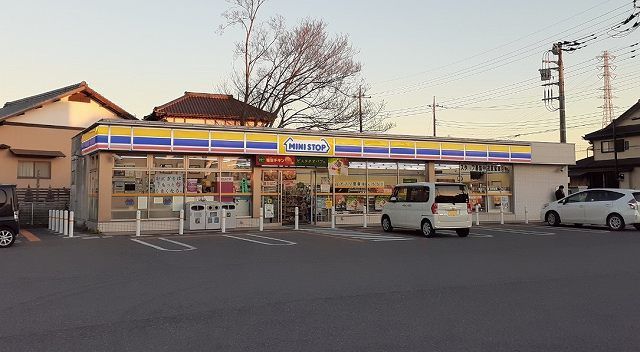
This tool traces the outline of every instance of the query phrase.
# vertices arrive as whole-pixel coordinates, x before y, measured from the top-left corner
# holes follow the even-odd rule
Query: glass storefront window
[[[396,163],[386,162],[367,162],[368,182],[368,212],[371,213],[381,212],[384,205],[388,200],[394,187],[398,182],[398,169]]]
[[[367,183],[366,176],[366,162],[360,161],[349,161],[348,175],[339,175],[334,177],[335,199],[335,208],[337,212],[348,213],[363,213],[366,202]]]
[[[120,168],[147,168],[147,155],[137,155],[116,154],[114,157],[114,167]]]
[[[481,164],[464,163],[460,164],[435,164],[436,178],[436,182],[460,182],[466,184],[470,193],[470,200],[474,210],[476,205],[480,205],[480,212],[499,212],[501,205],[506,212],[512,212],[511,206],[513,197],[512,190],[512,166],[503,164]]]
[[[199,156],[188,156],[188,167],[192,169],[196,168],[197,169],[202,169],[219,170],[219,157]]]
[[[219,172],[205,171],[195,171],[191,170],[187,173],[186,186],[186,194],[205,194],[209,195],[213,194],[218,195],[220,191],[219,182],[218,183],[219,176]]]
[[[421,162],[411,163],[407,162],[403,163],[398,163],[399,183],[407,183],[426,182],[427,171],[426,170],[426,164]]]
[[[237,216],[251,216],[252,212],[252,172],[222,172],[219,180],[222,202],[233,202],[236,206]]]
[[[168,155],[153,155],[153,167],[158,168],[184,168],[184,156]]]
[[[222,158],[222,170],[251,170],[251,158],[243,157],[228,157],[226,156]]]
[[[150,194],[148,207],[149,211],[149,218],[174,218],[179,216],[179,211],[184,207],[185,177],[185,173],[180,171],[151,171],[149,179],[149,192]]]

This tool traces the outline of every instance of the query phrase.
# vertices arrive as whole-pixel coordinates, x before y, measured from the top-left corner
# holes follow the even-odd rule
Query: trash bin
[[[205,216],[206,220],[206,230],[216,230],[221,229],[221,211],[222,211],[220,202],[212,201],[208,201],[206,204]]]
[[[237,216],[236,205],[233,203],[223,203],[221,206],[222,210],[226,213],[226,224],[225,224],[227,229],[232,229],[237,227]]]
[[[186,212],[186,221],[189,230],[202,230],[206,228],[205,215],[206,202],[190,202],[186,204],[187,211]]]

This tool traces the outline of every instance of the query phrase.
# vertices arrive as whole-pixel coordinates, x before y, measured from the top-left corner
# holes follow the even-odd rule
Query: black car
[[[10,247],[14,243],[19,231],[19,217],[18,204],[15,185],[6,185],[0,184],[0,248]]]

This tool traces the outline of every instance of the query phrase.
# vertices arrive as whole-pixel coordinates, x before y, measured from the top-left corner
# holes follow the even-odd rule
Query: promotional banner
[[[348,175],[349,161],[348,159],[344,158],[328,158],[328,169],[329,175],[335,176],[340,175]]]

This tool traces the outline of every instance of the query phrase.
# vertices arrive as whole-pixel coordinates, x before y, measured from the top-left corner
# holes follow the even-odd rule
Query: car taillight
[[[467,205],[467,211],[469,214],[473,213],[473,211],[472,206],[470,202],[468,202]]]
[[[638,208],[638,203],[634,198],[632,199],[628,202],[629,207],[632,209],[637,210]]]
[[[14,212],[14,219],[15,221],[19,221],[19,211],[17,210],[15,211]]]
[[[438,212],[438,205],[437,203],[433,203],[431,207],[431,210],[432,214],[437,214]]]

